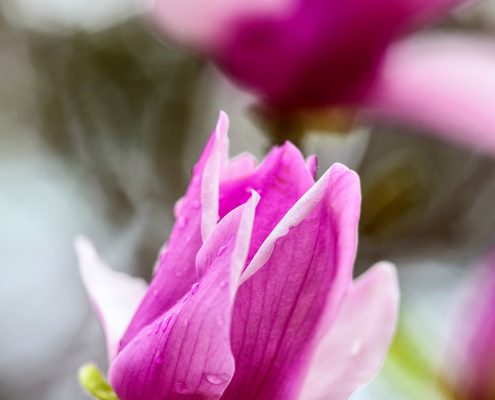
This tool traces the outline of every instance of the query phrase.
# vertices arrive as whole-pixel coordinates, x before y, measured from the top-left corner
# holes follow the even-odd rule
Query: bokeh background
[[[231,155],[248,150],[261,159],[274,140],[273,132],[253,114],[250,96],[229,84],[207,61],[165,42],[145,24],[133,0],[101,0],[94,2],[79,0],[2,0],[0,7],[0,305],[0,400],[85,399],[77,381],[77,367],[90,360],[106,369],[104,340],[80,282],[72,242],[77,233],[89,235],[106,261],[115,268],[149,278],[157,253],[173,224],[172,206],[185,190],[191,168],[214,125],[220,108],[231,116]],[[444,381],[450,372],[452,348],[464,302],[475,289],[478,263],[495,240],[495,160],[438,140],[402,124],[364,124],[358,120],[349,133],[311,131],[301,142],[302,151],[319,155],[321,170],[339,160],[361,174],[364,198],[357,274],[379,259],[389,259],[398,265],[403,298],[400,334],[390,359],[379,378],[355,397],[359,399],[451,399]],[[430,29],[450,31],[483,31],[495,35],[495,3],[491,0],[452,15]]]

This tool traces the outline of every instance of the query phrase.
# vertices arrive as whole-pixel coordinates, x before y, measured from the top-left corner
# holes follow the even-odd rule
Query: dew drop
[[[219,288],[225,288],[227,286],[227,282],[226,281],[222,281],[219,286],[221,287]]]
[[[362,347],[362,341],[361,339],[357,339],[353,344],[351,348],[351,355],[356,355],[361,351]]]
[[[157,289],[153,289],[152,293],[153,297],[156,297],[154,298],[158,297],[158,293],[159,293]]]
[[[181,393],[183,394],[188,392],[188,387],[186,383],[182,382],[176,382],[175,386],[175,390],[179,393]]]
[[[200,184],[200,179],[199,175],[195,175],[194,177],[193,175],[192,182],[191,180],[192,185],[197,186]]]
[[[281,225],[278,229],[278,232],[281,237],[287,235],[289,232],[289,227],[286,225],[282,226]]]
[[[187,199],[185,197],[181,197],[175,204],[174,209],[174,214],[177,216],[179,216],[182,212],[187,203]]]
[[[195,285],[194,283],[191,289],[191,295],[194,295],[197,291],[199,287],[199,283],[195,283]]]
[[[158,351],[155,357],[155,360],[156,364],[161,364],[163,363],[163,359],[162,355],[160,351]]]
[[[177,220],[177,226],[182,229],[186,227],[187,225],[187,221],[186,217],[182,216],[179,216]]]
[[[220,256],[226,251],[227,247],[228,246],[223,245],[225,246],[221,246],[218,251],[217,254],[217,256]]]
[[[228,381],[230,377],[226,374],[219,374],[211,373],[207,373],[205,376],[206,380],[210,383],[214,385],[219,385],[224,383]]]
[[[289,154],[286,152],[284,152],[282,156],[282,163],[284,166],[288,166],[291,162],[291,158]]]

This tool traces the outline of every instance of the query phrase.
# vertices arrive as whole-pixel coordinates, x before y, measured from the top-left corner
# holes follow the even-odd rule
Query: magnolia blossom
[[[154,0],[150,14],[154,24],[171,38],[208,56],[232,79],[256,94],[270,107],[285,112],[316,107],[341,106],[361,109],[369,115],[403,120],[417,124],[437,134],[485,151],[495,152],[495,115],[492,111],[495,100],[495,46],[492,39],[477,36],[429,34],[405,40],[407,34],[444,14],[465,0],[211,0],[201,2],[197,0]]]
[[[108,269],[87,240],[80,238],[76,243],[83,279],[106,336],[110,363],[109,381],[121,400],[204,399],[345,399],[374,376],[382,364],[395,329],[398,307],[398,290],[394,266],[380,262],[355,281],[351,278],[357,243],[357,229],[360,210],[360,187],[358,175],[336,163],[315,183],[316,158],[307,159],[290,143],[273,149],[259,166],[249,153],[228,160],[227,117],[221,114],[218,124],[196,166],[186,195],[176,205],[176,222],[166,246],[159,258],[155,275],[150,285]]]

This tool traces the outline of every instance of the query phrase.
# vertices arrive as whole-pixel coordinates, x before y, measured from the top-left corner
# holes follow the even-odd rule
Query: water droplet
[[[192,182],[191,180],[192,185],[197,186],[200,184],[200,179],[199,175],[195,175],[194,177],[193,175]]]
[[[220,256],[226,251],[227,247],[228,246],[223,245],[225,246],[222,246],[218,249],[217,256]]]
[[[199,283],[195,283],[195,285],[194,283],[191,289],[191,295],[194,295],[197,291],[199,287]]]
[[[291,158],[289,154],[286,152],[285,151],[282,155],[282,163],[284,166],[288,166],[291,162]]]
[[[227,282],[226,281],[222,281],[220,284],[220,288],[225,288],[227,286]]]
[[[174,209],[174,214],[177,216],[179,216],[182,212],[187,203],[187,199],[185,197],[181,197],[175,204]]]
[[[201,202],[197,199],[196,198],[193,202],[192,207],[195,209],[199,209],[201,206]]]
[[[279,237],[287,235],[289,231],[289,227],[287,225],[283,225],[278,228],[278,234],[281,236]]]
[[[214,385],[219,385],[224,383],[228,381],[230,377],[229,375],[225,374],[207,373],[205,376],[206,380],[210,383]]]
[[[186,217],[182,216],[179,216],[177,220],[177,226],[182,229],[186,227],[187,225],[187,221]]]
[[[161,364],[163,363],[163,359],[162,355],[160,351],[159,350],[155,356],[155,361],[157,364]]]
[[[188,386],[186,383],[182,382],[176,382],[175,386],[175,390],[179,393],[181,393],[183,394],[188,392]]]
[[[356,355],[361,351],[362,347],[362,341],[361,339],[357,339],[353,344],[351,348],[351,355]]]
[[[153,289],[152,293],[153,297],[156,297],[154,298],[158,297],[158,293],[159,293],[157,289]]]

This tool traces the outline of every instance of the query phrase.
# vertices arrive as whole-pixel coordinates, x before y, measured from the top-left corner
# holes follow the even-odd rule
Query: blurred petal
[[[386,263],[378,263],[354,282],[344,300],[336,320],[324,336],[315,351],[300,399],[305,400],[347,400],[354,391],[371,380],[381,367],[386,357],[396,327],[399,301],[399,289],[394,265]]]
[[[223,48],[213,54],[215,60],[228,76],[255,93],[272,106],[283,109],[326,106],[355,100],[367,92],[386,49],[396,39],[418,25],[442,14],[459,1],[453,0],[298,0],[296,6],[288,13],[258,19],[247,17],[238,20]]]
[[[493,379],[495,371],[495,315],[494,311],[495,297],[495,249],[492,249],[481,266],[480,270],[472,284],[472,300],[466,306],[464,312],[460,313],[459,326],[453,334],[455,348],[453,348],[450,355],[455,355],[461,353],[459,368],[455,371],[457,376],[454,377],[459,396],[463,399],[490,400],[495,397],[495,384]],[[451,356],[449,360],[449,371],[451,370],[452,362],[456,360]]]
[[[248,258],[249,262],[268,235],[287,212],[296,202],[313,184],[313,180],[305,165],[305,161],[300,151],[292,144],[288,142],[280,147],[274,148],[266,158],[262,164],[254,173],[243,178],[223,183],[220,189],[220,212],[221,216],[243,203],[249,198],[252,189],[260,194],[261,198],[256,211],[255,225]]]
[[[134,278],[110,269],[99,257],[92,243],[83,237],[78,237],[75,241],[75,247],[79,261],[79,266],[82,279],[106,337],[108,357],[111,361],[116,354],[119,342],[131,319],[146,291],[147,285],[142,279]]]
[[[173,307],[142,330],[115,358],[109,373],[111,383],[119,397],[124,400],[156,400],[183,398],[219,399],[234,374],[234,359],[232,355],[230,343],[231,315],[240,275],[246,259],[258,196],[254,194],[248,203],[233,211],[222,220],[207,240],[198,257],[198,269],[205,272],[200,282],[193,285],[189,293]]]
[[[263,17],[269,15],[279,15],[284,13],[295,5],[296,0],[210,0],[205,5],[197,0],[154,0],[150,11],[152,20],[171,37],[185,45],[199,48],[205,50],[212,50],[221,44],[229,33],[229,29],[234,21],[248,17]]]
[[[124,347],[141,328],[148,324],[170,307],[188,291],[198,278],[195,265],[196,256],[204,240],[215,226],[218,220],[218,192],[221,169],[225,166],[228,148],[227,132],[228,128],[228,117],[221,112],[217,126],[193,171],[193,175],[187,193],[176,206],[176,213],[177,219],[167,244],[167,250],[161,254],[158,268],[148,291],[123,338],[120,349]]]
[[[449,35],[430,35],[417,39],[400,43],[391,49],[385,60],[374,87],[364,105],[374,115],[406,121],[432,130],[432,134],[448,140],[452,140],[480,151],[495,153],[495,115],[493,111],[495,103],[495,45],[491,39]]]
[[[221,399],[281,399],[288,400],[297,398],[307,364],[307,357],[313,350],[315,337],[323,315],[333,318],[350,283],[356,248],[360,201],[359,181],[357,175],[341,165],[334,165],[291,209],[265,241],[243,274],[234,309],[232,328],[232,349],[236,362],[235,376]]]

